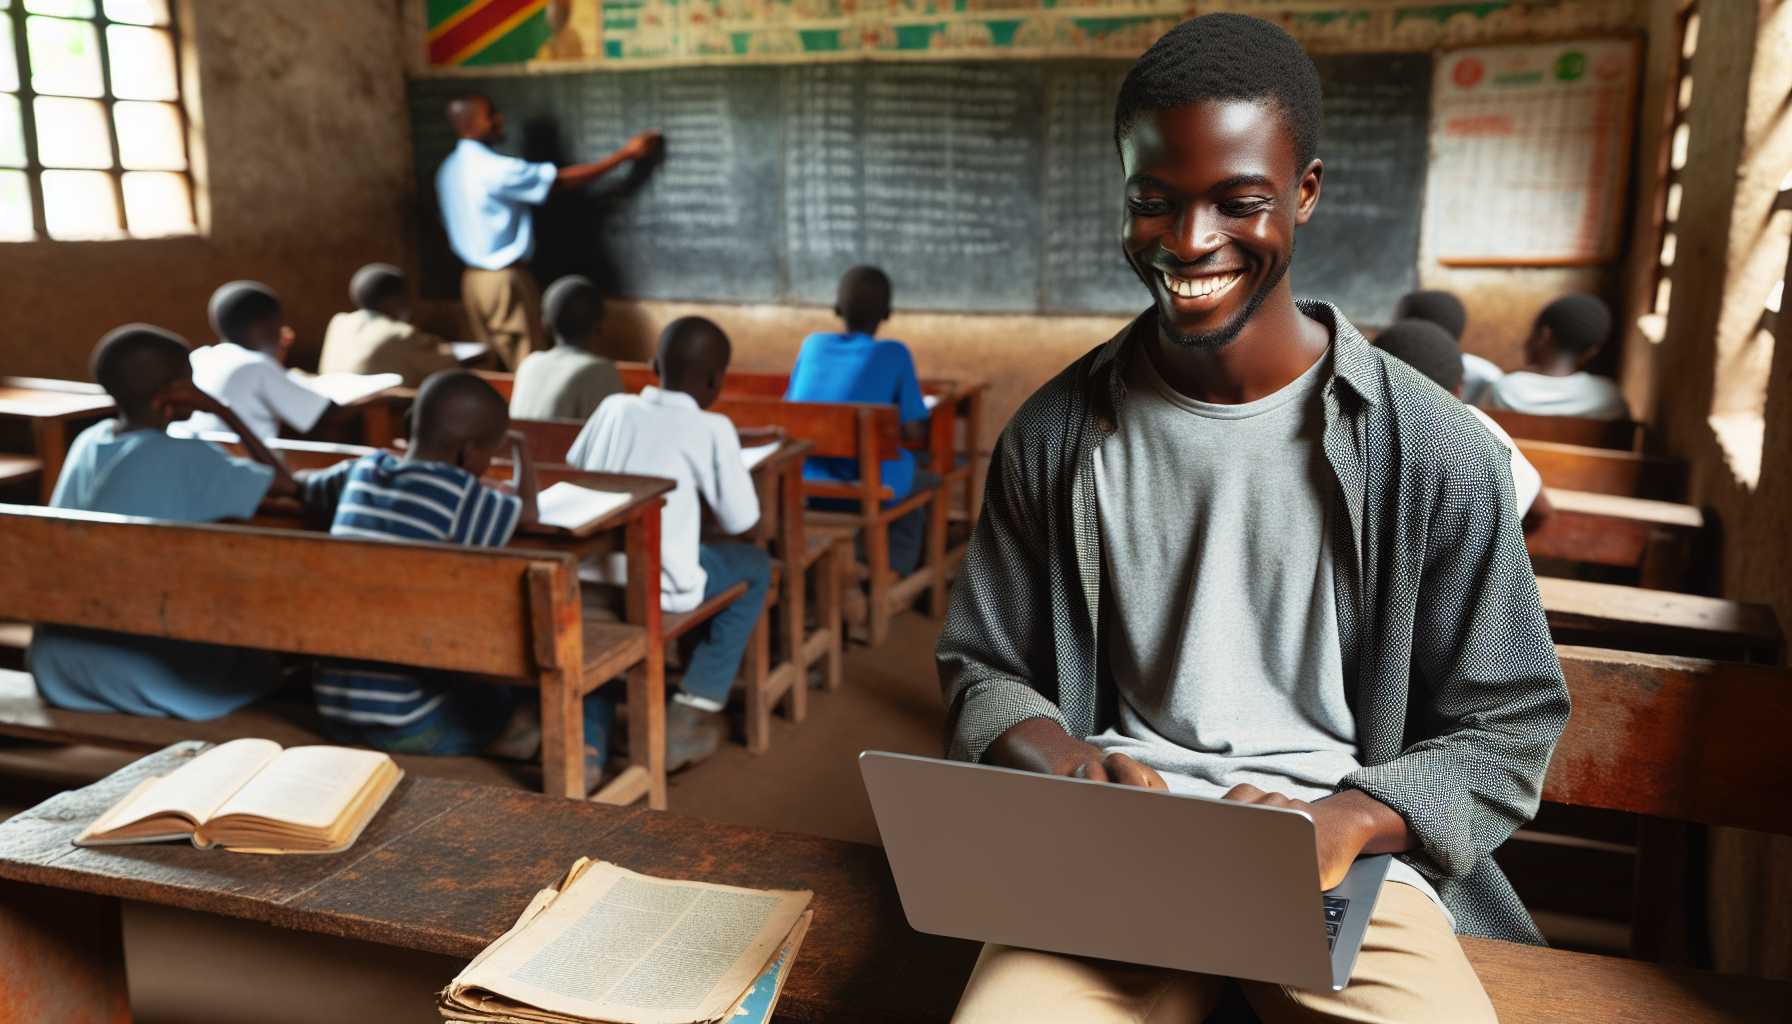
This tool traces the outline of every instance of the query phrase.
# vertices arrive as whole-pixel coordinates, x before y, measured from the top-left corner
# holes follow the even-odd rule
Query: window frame
[[[65,17],[32,14],[25,9],[25,0],[13,0],[0,14],[7,22],[18,78],[18,89],[10,94],[18,100],[25,155],[24,167],[3,169],[25,172],[31,205],[34,239],[4,242],[0,245],[41,243],[76,244],[91,242],[143,241],[167,237],[193,237],[199,235],[198,197],[194,174],[190,114],[188,110],[183,61],[180,3],[169,0],[167,26],[150,26],[114,21],[106,16],[104,0],[93,0],[95,13],[91,16]],[[39,94],[33,86],[26,19],[36,16],[90,24],[95,27],[102,93],[100,97],[80,97],[102,103],[111,151],[111,167],[85,169],[105,174],[110,182],[119,235],[102,238],[59,239],[49,234],[42,174],[70,168],[46,167],[40,160],[35,102],[40,95],[54,98],[56,94]],[[181,149],[186,166],[184,170],[152,172],[180,174],[186,179],[194,229],[190,234],[139,236],[131,233],[123,192],[123,176],[130,171],[123,166],[115,108],[120,101],[113,91],[110,46],[107,29],[115,25],[134,28],[152,28],[168,32],[173,55],[176,97],[171,103],[178,112]]]

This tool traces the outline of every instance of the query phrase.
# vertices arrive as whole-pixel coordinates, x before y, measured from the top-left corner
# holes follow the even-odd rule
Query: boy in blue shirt
[[[538,515],[536,474],[523,437],[511,431],[505,402],[490,384],[465,370],[439,371],[425,380],[413,408],[414,427],[410,447],[402,457],[383,450],[305,477],[302,484],[307,508],[330,514],[333,536],[500,547],[508,543],[517,528],[534,522]],[[539,723],[519,688],[462,675],[360,661],[327,661],[320,664],[312,685],[317,709],[336,739],[400,753],[439,755],[492,754],[529,759],[539,748]],[[586,698],[587,781],[595,782],[602,769],[601,738],[609,727],[609,716]],[[515,473],[508,485],[489,485],[481,478],[504,447],[510,451]]]
[[[924,402],[912,356],[903,342],[876,338],[876,330],[891,315],[892,283],[880,268],[856,265],[840,278],[834,312],[844,321],[844,333],[821,332],[807,337],[800,349],[785,397],[789,401],[894,404],[897,408],[906,443],[921,443],[930,411]],[[910,575],[918,565],[923,547],[927,511],[923,508],[910,512],[889,524],[890,565],[899,575]],[[894,495],[885,505],[904,500],[919,487],[936,486],[939,478],[917,467],[914,455],[905,449],[898,457],[881,463],[881,479]],[[857,482],[857,463],[849,458],[810,458],[805,465],[805,478],[823,481]]]
[[[193,385],[187,342],[170,332],[144,324],[130,324],[106,334],[95,350],[91,372],[117,403],[117,416],[86,429],[74,441],[50,501],[53,507],[189,522],[251,517],[265,495],[296,495],[298,487],[289,473],[230,408]],[[274,690],[281,680],[274,659],[265,653],[213,645],[49,625],[36,629],[27,660],[44,701],[65,709],[205,720],[228,714]],[[210,413],[242,439],[253,460],[232,457],[207,441],[169,436],[167,426],[197,412]]]

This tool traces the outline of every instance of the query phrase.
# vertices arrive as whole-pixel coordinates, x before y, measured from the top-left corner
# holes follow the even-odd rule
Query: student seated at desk
[[[1594,295],[1574,294],[1553,301],[1540,312],[1525,345],[1526,367],[1506,374],[1490,388],[1482,405],[1489,409],[1539,415],[1571,416],[1610,421],[1629,418],[1629,409],[1620,389],[1613,380],[1586,372],[1583,368],[1596,356],[1612,331],[1612,317],[1605,303]]]
[[[516,373],[510,405],[511,417],[530,420],[587,420],[605,398],[623,391],[621,376],[612,361],[590,351],[597,340],[604,317],[604,303],[594,284],[586,277],[575,275],[559,279],[547,289],[544,299],[544,315],[555,336],[554,347],[526,355]]]
[[[403,377],[403,386],[416,389],[431,373],[457,368],[458,363],[446,342],[410,324],[411,303],[407,279],[399,268],[382,262],[364,266],[351,278],[350,293],[355,311],[335,314],[326,328],[319,364],[319,373],[377,374],[396,373]]]
[[[668,324],[659,338],[654,364],[661,386],[644,388],[638,395],[618,394],[605,399],[572,444],[566,462],[584,470],[651,475],[676,480],[661,515],[661,607],[666,612],[687,612],[740,582],[747,583],[747,593],[701,625],[668,716],[668,771],[702,759],[718,747],[724,726],[716,713],[724,708],[754,626],[763,610],[771,576],[768,553],[752,544],[703,540],[702,527],[706,512],[722,535],[742,535],[758,522],[760,511],[756,490],[741,455],[739,435],[727,417],[704,411],[720,395],[731,355],[731,343],[719,326],[701,317],[683,317]],[[626,582],[626,566],[607,566],[608,582]]]
[[[1376,340],[1376,346],[1422,373],[1445,390],[1461,399],[1465,385],[1464,367],[1458,343],[1443,327],[1422,319],[1400,320],[1382,332]],[[1483,411],[1471,405],[1467,409],[1509,450],[1511,457],[1511,476],[1516,506],[1526,533],[1535,531],[1550,514],[1551,509],[1538,472],[1502,427]]]
[[[138,323],[113,330],[99,344],[93,358],[93,375],[117,404],[117,415],[83,431],[73,443],[50,501],[53,507],[197,523],[252,516],[265,495],[296,495],[295,481],[230,408],[194,386],[187,342],[168,331]],[[281,676],[273,656],[237,648],[47,625],[37,628],[26,657],[44,701],[65,709],[205,720],[228,714],[277,688]],[[210,442],[168,435],[167,426],[198,411],[210,413],[240,436],[254,460],[231,457]],[[122,577],[109,584],[127,588],[136,582]]]
[[[848,270],[839,281],[834,311],[842,320],[846,331],[813,333],[803,342],[791,374],[785,398],[789,401],[891,404],[897,406],[907,444],[921,443],[929,416],[911,353],[903,342],[876,338],[876,330],[892,313],[892,284],[881,268],[859,265]],[[916,509],[889,524],[888,536],[891,567],[901,576],[911,574],[919,563],[924,544],[927,509]],[[881,463],[880,479],[893,495],[885,504],[901,501],[920,487],[936,486],[940,478],[917,467],[914,453],[904,450],[895,458]],[[858,481],[858,464],[851,458],[809,458],[804,475],[813,480],[847,482]],[[819,507],[840,508],[841,502],[817,503]]]
[[[1552,749],[1568,718],[1569,700],[1506,479],[1508,456],[1458,403],[1410,368],[1376,351],[1334,304],[1294,298],[1297,230],[1324,212],[1320,76],[1298,43],[1271,22],[1227,13],[1184,21],[1148,48],[1119,86],[1113,126],[1122,163],[1122,249],[1152,298],[1151,308],[1028,397],[997,441],[984,508],[953,589],[937,648],[950,757],[1024,770],[1299,810],[1314,822],[1320,890],[1337,885],[1360,854],[1395,853],[1347,989],[1314,992],[1246,981],[1236,983],[1265,1024],[1493,1022],[1495,1011],[1453,931],[1538,943],[1535,926],[1492,853],[1535,813]],[[985,946],[958,1007],[955,1023],[1202,1021],[1230,987],[1227,979],[992,945]],[[1104,874],[1127,871],[1128,841],[1115,835],[1112,857],[1061,884],[1099,891]],[[1051,890],[1012,893],[1014,900],[1054,901]]]
[[[413,440],[403,456],[382,450],[302,477],[303,497],[309,510],[330,512],[333,536],[495,547],[507,545],[517,528],[534,522],[538,514],[536,476],[523,437],[510,431],[504,402],[490,384],[469,372],[451,369],[427,378],[413,406]],[[516,687],[452,673],[430,672],[369,662],[329,660],[319,663],[313,685],[316,708],[337,740],[394,752],[445,756],[484,753],[531,758],[539,747],[539,718],[530,713],[534,694]],[[481,479],[500,449],[509,449],[515,473],[508,487],[488,485]],[[602,761],[587,750],[588,782],[601,773]]]
[[[208,305],[209,320],[220,341],[192,352],[193,380],[198,387],[230,406],[258,439],[277,437],[282,423],[301,434],[310,431],[337,407],[328,397],[301,384],[287,375],[284,362],[294,340],[294,330],[285,323],[279,298],[267,286],[255,281],[234,281],[216,289]],[[189,434],[229,430],[220,417],[202,410],[180,426]]]
[[[1394,321],[1409,319],[1428,321],[1443,328],[1459,346],[1466,327],[1467,309],[1454,293],[1441,290],[1419,290],[1404,295],[1395,307]],[[1462,375],[1462,390],[1458,397],[1470,405],[1480,405],[1490,387],[1504,375],[1504,370],[1490,360],[1465,351],[1461,353]]]

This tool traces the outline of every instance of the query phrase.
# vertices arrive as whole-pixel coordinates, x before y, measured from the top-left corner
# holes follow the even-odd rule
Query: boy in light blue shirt
[[[838,286],[835,312],[844,322],[845,332],[818,332],[805,339],[793,368],[785,397],[787,401],[895,404],[907,444],[922,442],[930,412],[924,401],[912,355],[903,342],[876,338],[876,330],[891,315],[892,283],[880,268],[856,265],[844,274]],[[890,565],[901,575],[908,575],[918,565],[923,545],[927,510],[918,508],[889,524]],[[917,487],[936,486],[939,478],[917,467],[914,455],[907,450],[880,465],[881,480],[894,495],[885,505],[907,498]],[[857,482],[858,466],[852,458],[810,458],[805,465],[805,478],[833,482]]]
[[[119,414],[84,431],[73,443],[50,501],[53,507],[189,522],[251,517],[265,495],[296,495],[295,480],[232,410],[192,384],[188,344],[173,333],[139,323],[115,329],[100,342],[93,359],[93,375],[115,400]],[[236,648],[49,625],[37,628],[27,657],[43,700],[60,708],[203,720],[225,715],[272,691],[280,681],[272,656]],[[207,441],[169,436],[166,427],[197,412],[213,414],[240,437],[254,459],[233,458]]]

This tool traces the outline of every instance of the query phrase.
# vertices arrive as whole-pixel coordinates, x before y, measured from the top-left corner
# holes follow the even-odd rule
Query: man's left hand
[[[1279,793],[1267,792],[1249,784],[1241,784],[1228,791],[1222,799],[1300,810],[1308,814],[1314,823],[1321,890],[1329,890],[1341,883],[1355,860],[1376,835],[1374,819],[1357,805],[1360,793],[1348,791],[1313,802],[1294,799]]]

